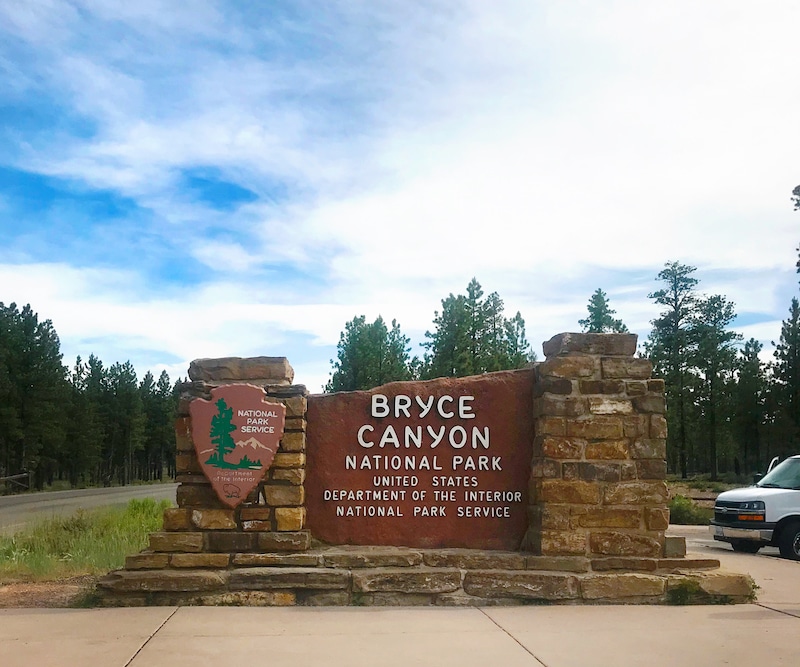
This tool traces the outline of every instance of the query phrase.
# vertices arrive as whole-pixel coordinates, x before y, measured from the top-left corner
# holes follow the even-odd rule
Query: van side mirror
[[[761,473],[755,473],[753,476],[753,484],[756,484],[765,476]]]

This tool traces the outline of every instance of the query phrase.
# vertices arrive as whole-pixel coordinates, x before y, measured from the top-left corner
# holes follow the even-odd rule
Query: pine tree
[[[684,479],[688,473],[688,425],[691,409],[689,390],[691,385],[690,362],[692,351],[689,336],[689,327],[696,312],[698,299],[695,289],[699,281],[691,276],[697,268],[670,261],[656,278],[663,283],[664,287],[650,294],[649,298],[665,308],[658,319],[652,320],[653,328],[645,347],[646,352],[653,362],[655,375],[664,379],[668,408],[668,459],[677,464]]]
[[[704,420],[708,437],[704,439],[708,448],[707,459],[712,480],[716,480],[718,475],[718,452],[724,426],[730,422],[732,409],[729,391],[732,386],[735,369],[736,351],[732,343],[741,339],[740,335],[727,329],[735,317],[734,305],[723,296],[715,295],[698,302],[691,325],[690,334],[693,344],[693,365],[698,373],[697,393],[701,416]]]
[[[584,332],[591,333],[627,333],[628,329],[622,321],[613,317],[617,312],[610,308],[608,302],[607,295],[602,289],[598,288],[592,295],[587,306],[588,314],[587,318],[579,320],[578,322]]]
[[[738,362],[738,381],[736,387],[736,407],[734,421],[740,449],[743,457],[744,471],[750,472],[762,469],[763,461],[761,449],[762,428],[765,420],[765,401],[766,379],[762,363],[759,356],[763,346],[755,339],[751,338],[745,344]]]
[[[337,361],[330,360],[334,369],[325,388],[326,392],[347,391],[369,389],[393,381],[412,379],[412,373],[409,356],[409,338],[403,335],[397,320],[392,320],[390,331],[380,315],[372,324],[366,323],[366,318],[362,314],[346,324],[337,347]]]
[[[211,420],[210,438],[212,443],[216,446],[216,450],[205,463],[219,467],[226,465],[225,456],[234,450],[236,446],[234,440],[230,434],[238,429],[232,422],[233,416],[233,408],[229,407],[224,399],[220,398],[216,403],[218,412]]]

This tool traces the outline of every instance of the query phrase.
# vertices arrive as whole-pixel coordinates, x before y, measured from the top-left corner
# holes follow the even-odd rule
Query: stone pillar
[[[634,357],[637,338],[635,334],[585,334],[563,333],[544,343],[545,361],[538,365],[534,394],[534,444],[530,492],[529,527],[523,548],[545,556],[584,556],[592,558],[662,557],[668,520],[665,453],[666,433],[664,381],[651,378],[651,361]]]
[[[164,515],[164,532],[151,535],[150,545],[153,552],[207,552],[215,554],[249,552],[302,551],[310,546],[310,534],[305,529],[306,420],[307,392],[303,385],[292,385],[294,372],[286,359],[281,357],[259,357],[246,359],[234,358],[195,360],[188,369],[191,382],[183,384],[176,423],[177,508],[167,509]],[[262,386],[268,399],[285,404],[287,410],[284,433],[277,453],[263,480],[243,503],[232,510],[220,501],[202,471],[195,452],[189,405],[194,398],[210,398],[211,389],[224,384],[246,384]],[[185,557],[200,566],[202,560],[187,553]],[[169,562],[176,567],[175,556]]]

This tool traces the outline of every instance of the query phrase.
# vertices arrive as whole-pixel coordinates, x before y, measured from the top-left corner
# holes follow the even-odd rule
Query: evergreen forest
[[[670,473],[684,477],[700,474],[744,481],[755,471],[763,471],[771,459],[800,452],[800,292],[792,298],[770,350],[753,338],[745,341],[734,329],[735,305],[723,295],[705,295],[694,267],[676,261],[665,263],[649,296],[660,311],[640,348],[640,354],[653,360],[654,376],[664,379],[668,410],[667,462]],[[33,487],[119,485],[172,478],[175,473],[175,443],[173,426],[178,394],[165,371],[157,379],[148,371],[140,381],[130,361],[106,366],[95,355],[77,359],[71,369],[63,364],[58,336],[50,320],[41,320],[31,307],[0,303],[0,478],[27,474]],[[496,292],[486,295],[475,278],[462,294],[445,297],[422,344],[423,357],[410,356],[411,342],[394,319],[389,327],[380,316],[371,324],[361,315],[344,325],[326,392],[368,389],[391,381],[463,376],[524,367],[536,358],[527,340],[521,313],[506,317],[503,301]],[[577,323],[586,332],[627,332],[627,328],[612,309],[605,291],[598,288],[589,299],[586,316]],[[13,489],[24,482],[5,481],[5,489]]]

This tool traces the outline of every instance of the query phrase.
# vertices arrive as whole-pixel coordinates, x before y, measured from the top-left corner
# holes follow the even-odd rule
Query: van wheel
[[[778,544],[781,556],[788,559],[796,560],[800,560],[800,522],[793,522],[784,527],[781,532]]]
[[[749,553],[754,554],[758,552],[762,545],[756,542],[747,540],[741,541],[735,541],[731,543],[733,550],[737,552]]]

